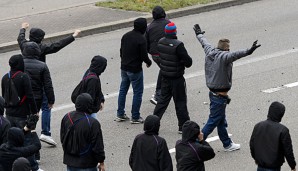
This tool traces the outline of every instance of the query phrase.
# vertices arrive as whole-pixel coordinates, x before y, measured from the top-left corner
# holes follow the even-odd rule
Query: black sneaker
[[[139,119],[131,119],[130,123],[131,121],[131,124],[142,124],[144,121],[142,117],[139,117]]]
[[[117,122],[120,122],[124,121],[129,120],[129,116],[128,118],[126,114],[122,115],[124,116],[117,116],[116,119]]]

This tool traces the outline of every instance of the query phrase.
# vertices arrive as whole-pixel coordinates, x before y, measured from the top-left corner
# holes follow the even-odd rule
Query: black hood
[[[24,56],[32,56],[37,57],[39,56],[41,52],[40,48],[38,44],[34,42],[26,42],[26,44],[25,42],[23,46],[23,50],[22,52]]]
[[[200,132],[200,128],[198,124],[192,121],[187,121],[183,124],[182,131],[182,142],[187,142],[191,141],[192,142],[196,140],[197,139]]]
[[[107,61],[106,58],[103,57],[98,55],[99,56],[94,56],[91,61],[90,68],[89,66],[89,71],[97,74],[97,76],[101,75],[101,72],[102,74],[105,70],[107,65]]]
[[[154,20],[162,18],[165,18],[166,16],[166,14],[164,10],[161,6],[156,6],[152,11],[152,15]]]
[[[30,41],[32,41],[38,43],[38,44],[44,39],[45,33],[42,29],[38,28],[33,28],[30,30],[30,34],[29,37]]]
[[[11,127],[8,131],[7,133],[7,137],[8,141],[7,142],[10,146],[19,147],[23,146],[24,142],[24,135],[23,131],[19,128],[15,127]]]
[[[0,96],[0,115],[4,115],[4,108],[5,102],[4,98]]]
[[[136,18],[138,19],[134,20],[134,30],[139,32],[143,34],[144,34],[147,28],[147,20],[144,18]]]
[[[270,105],[268,114],[267,119],[275,122],[281,122],[283,115],[284,117],[285,110],[285,106],[279,102],[274,102]]]
[[[77,111],[82,112],[89,114],[93,113],[92,112],[93,99],[92,98],[90,95],[91,94],[85,93],[81,93],[83,94],[80,94],[77,98],[75,102],[75,107]]]
[[[13,162],[12,169],[12,171],[31,171],[31,167],[29,162],[26,158],[22,157],[21,157],[17,159]]]
[[[16,55],[14,55],[10,58],[9,62],[10,68],[11,66],[11,71],[20,71],[24,72],[24,63],[23,56],[20,54]]]
[[[144,128],[145,134],[152,135],[158,135],[159,130],[160,126],[160,118],[158,116],[154,115],[149,115],[145,120],[144,124]]]

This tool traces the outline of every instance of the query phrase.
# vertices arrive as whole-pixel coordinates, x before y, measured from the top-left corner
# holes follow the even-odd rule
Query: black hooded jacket
[[[23,55],[14,55],[9,59],[9,64],[11,68],[10,72],[4,75],[2,79],[1,85],[2,89],[2,96],[5,97],[4,94],[9,84],[9,73],[11,78],[14,74],[16,74],[13,80],[15,87],[18,93],[19,98],[22,99],[24,98],[24,101],[19,104],[21,105],[15,106],[7,106],[6,109],[6,115],[16,117],[26,118],[28,116],[26,115],[35,114],[38,112],[33,94],[30,78],[25,72],[24,74],[24,60],[22,56]],[[23,97],[26,96],[25,98]]]
[[[45,63],[38,60],[38,54],[40,54],[40,50],[38,45],[34,42],[27,42],[23,44],[23,52],[25,67],[25,72],[30,76],[33,93],[36,100],[41,100],[42,98],[43,92],[43,88],[48,99],[48,103],[50,104],[54,104],[55,100],[54,91],[50,74],[49,70],[46,64]]]
[[[92,99],[90,95],[86,93],[82,93],[82,94],[78,96],[75,103],[76,111],[70,112],[64,116],[61,122],[60,137],[61,143],[63,143],[64,138],[66,134],[67,130],[72,124],[69,118],[70,117],[74,124],[77,120],[82,119],[75,125],[74,130],[76,133],[77,137],[74,138],[78,141],[74,141],[74,143],[78,143],[81,147],[85,147],[91,144],[91,147],[86,154],[82,155],[73,155],[68,153],[64,151],[63,163],[68,166],[80,168],[85,168],[96,167],[98,163],[104,162],[105,158],[103,139],[100,123],[94,118],[89,116],[91,113],[90,108],[92,105]],[[87,114],[87,119],[86,117]]]
[[[210,145],[205,141],[200,142],[196,142],[196,138],[197,139],[200,132],[200,128],[198,124],[192,121],[186,121],[183,126],[182,129],[182,140],[178,140],[176,144],[176,155],[177,167],[177,171],[205,171],[204,161],[210,160],[210,159],[214,158],[215,154],[214,151]]]
[[[167,144],[165,139],[159,136],[158,135],[160,124],[160,118],[154,115],[149,115],[146,119],[144,125],[144,133],[137,135],[133,143],[129,160],[130,168],[131,166],[132,171],[173,171],[172,160],[168,150]]]
[[[10,171],[12,168],[13,163],[17,158],[22,157],[27,157],[31,156],[41,149],[41,145],[38,137],[36,133],[37,132],[29,133],[33,135],[32,137],[33,137],[31,145],[27,146],[23,146],[24,142],[24,131],[19,128],[13,127],[8,130],[8,141],[0,146],[0,170]]]
[[[165,37],[165,30],[164,32],[165,27],[170,21],[166,19],[166,14],[163,8],[159,6],[157,6],[153,9],[152,14],[154,20],[149,24],[146,31],[147,47],[148,52],[152,55],[159,55],[159,53],[157,49],[157,44],[159,40],[163,37]]]
[[[12,171],[31,171],[31,167],[30,163],[26,158],[22,157],[21,157],[17,159],[16,159],[13,164],[12,169]]]
[[[285,106],[278,102],[274,102],[270,105],[267,120],[260,122],[256,124],[253,130],[250,141],[250,147],[251,155],[259,166],[272,169],[281,167],[285,161],[284,158],[286,158],[289,165],[291,169],[295,168],[296,164],[293,152],[291,137],[288,128],[280,123],[283,116],[285,112]]]
[[[46,55],[49,54],[55,53],[57,52],[75,40],[75,38],[71,35],[67,37],[56,42],[50,43],[48,44],[42,43],[43,38],[44,40],[45,32],[41,29],[37,28],[33,28],[30,30],[30,34],[29,37],[30,41],[35,42],[39,45],[41,52],[38,58],[38,60],[43,61],[41,62],[46,62]],[[25,35],[26,29],[22,28],[23,29],[20,29],[19,35],[17,40],[22,53],[24,48],[23,45],[26,42],[28,42],[25,37]]]
[[[4,99],[0,96],[0,145],[6,142],[7,142],[7,134],[8,130],[10,127],[10,123],[7,119],[3,117],[4,111],[4,103],[5,103]]]
[[[142,63],[145,62],[149,67],[152,63],[148,56],[147,51],[147,44],[145,36],[143,34],[145,33],[147,26],[147,22],[145,18],[139,18],[134,21],[134,29],[124,34],[121,40],[120,56],[121,58],[121,69],[125,71],[136,73],[142,71]]]

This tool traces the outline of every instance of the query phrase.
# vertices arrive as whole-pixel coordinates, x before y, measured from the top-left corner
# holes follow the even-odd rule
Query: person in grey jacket
[[[257,41],[254,42],[251,48],[234,52],[230,52],[229,47],[230,40],[226,39],[221,39],[219,40],[217,48],[212,47],[204,36],[205,31],[202,31],[199,25],[195,24],[193,29],[194,29],[197,38],[201,44],[203,48],[206,55],[205,60],[205,77],[207,86],[210,90],[209,94],[210,102],[210,113],[209,118],[202,131],[204,135],[205,140],[211,132],[217,127],[219,137],[223,144],[225,151],[232,151],[240,149],[240,144],[236,144],[229,138],[228,133],[226,128],[227,126],[226,116],[225,109],[226,111],[226,106],[231,100],[228,95],[228,91],[231,89],[232,83],[232,72],[233,62],[241,58],[252,54],[255,50],[261,46],[257,44]]]

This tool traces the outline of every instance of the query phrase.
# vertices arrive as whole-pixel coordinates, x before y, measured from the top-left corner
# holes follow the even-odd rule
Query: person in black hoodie
[[[6,142],[7,142],[7,134],[8,130],[11,126],[10,127],[10,122],[5,118],[3,117],[4,113],[4,108],[5,102],[3,98],[3,97],[0,96],[0,145]]]
[[[178,140],[176,143],[176,155],[177,167],[177,171],[205,171],[205,169],[204,162],[211,159],[215,157],[215,155],[214,151],[210,145],[204,140],[203,135],[198,124],[192,121],[186,121],[183,126],[182,131],[182,140]]]
[[[264,171],[262,170],[271,171],[280,171],[281,167],[285,161],[284,159],[285,157],[292,171],[296,171],[296,162],[294,157],[292,143],[290,134],[288,128],[280,123],[285,112],[285,106],[278,102],[274,102],[269,106],[269,111],[267,116],[267,120],[257,123],[254,128],[250,140],[250,149],[251,155],[255,162],[258,166],[258,171]]]
[[[144,171],[142,170],[151,171],[173,171],[172,161],[167,145],[166,140],[158,135],[160,126],[160,120],[157,116],[153,115],[149,115],[145,120],[144,125],[144,133],[137,135],[133,143],[129,159],[129,164],[132,170],[133,171]]]
[[[75,104],[76,111],[70,112],[64,116],[61,122],[60,137],[64,152],[63,163],[67,165],[67,170],[69,171],[81,169],[87,169],[97,171],[97,164],[100,171],[105,171],[104,161],[105,157],[104,147],[102,134],[101,127],[100,123],[95,118],[91,117],[93,101],[91,96],[87,93],[81,93],[77,98]],[[73,131],[77,133],[72,138],[66,139],[72,136],[67,136],[67,132],[72,125],[73,127]],[[65,148],[70,146],[66,143],[70,143],[73,145],[71,147],[78,147],[80,148]]]
[[[16,159],[13,164],[12,167],[12,171],[31,171],[30,163],[29,162],[26,158],[22,157],[21,157],[17,159]]]
[[[153,20],[148,26],[146,31],[147,47],[148,52],[150,53],[154,62],[159,66],[160,64],[159,53],[157,49],[157,45],[159,40],[163,37],[165,36],[164,28],[170,21],[166,18],[166,14],[164,10],[161,6],[155,6],[152,11]],[[150,98],[150,102],[156,105],[158,100],[159,100],[161,92],[161,75],[160,70],[158,76],[158,77],[156,85],[156,89],[155,93],[151,99]]]
[[[25,122],[27,118],[30,114],[37,114],[38,112],[33,94],[30,78],[25,72],[24,74],[24,60],[22,56],[23,55],[13,55],[10,59],[9,61],[10,69],[9,73],[5,74],[2,79],[1,85],[2,89],[2,96],[5,97],[5,93],[8,88],[9,84],[9,79],[11,78],[13,82],[18,93],[18,94],[20,101],[19,105],[15,106],[12,106],[6,105],[6,118],[9,120],[12,127],[17,127],[22,128],[25,126]]]
[[[116,121],[125,121],[129,119],[125,113],[125,105],[126,97],[130,84],[132,84],[133,90],[133,99],[131,112],[132,116],[131,123],[136,124],[143,123],[143,119],[140,115],[140,108],[141,106],[144,87],[142,63],[145,62],[148,68],[152,63],[148,56],[147,51],[147,46],[146,39],[144,35],[147,27],[147,20],[144,18],[137,18],[134,22],[134,29],[124,34],[121,40],[120,56],[121,58],[121,82],[118,99],[118,105]]]
[[[38,44],[40,48],[40,53],[37,59],[45,63],[46,63],[46,55],[55,53],[57,52],[68,45],[73,42],[80,32],[80,30],[76,30],[73,34],[66,37],[58,41],[49,43],[44,43],[43,41],[45,34],[45,33],[42,29],[38,28],[30,28],[29,42],[34,42]],[[49,102],[45,93],[45,91],[43,91],[42,103],[41,107],[42,111],[42,118],[41,127],[42,129],[40,138],[41,140],[51,144],[56,144],[56,143],[51,136],[50,123],[51,125],[51,108],[49,108],[48,104]],[[29,23],[24,22],[26,23],[22,23],[22,27],[20,30],[19,35],[17,40],[20,48],[23,53],[24,47],[24,43],[28,42],[25,37],[26,29],[28,29],[29,25]]]

